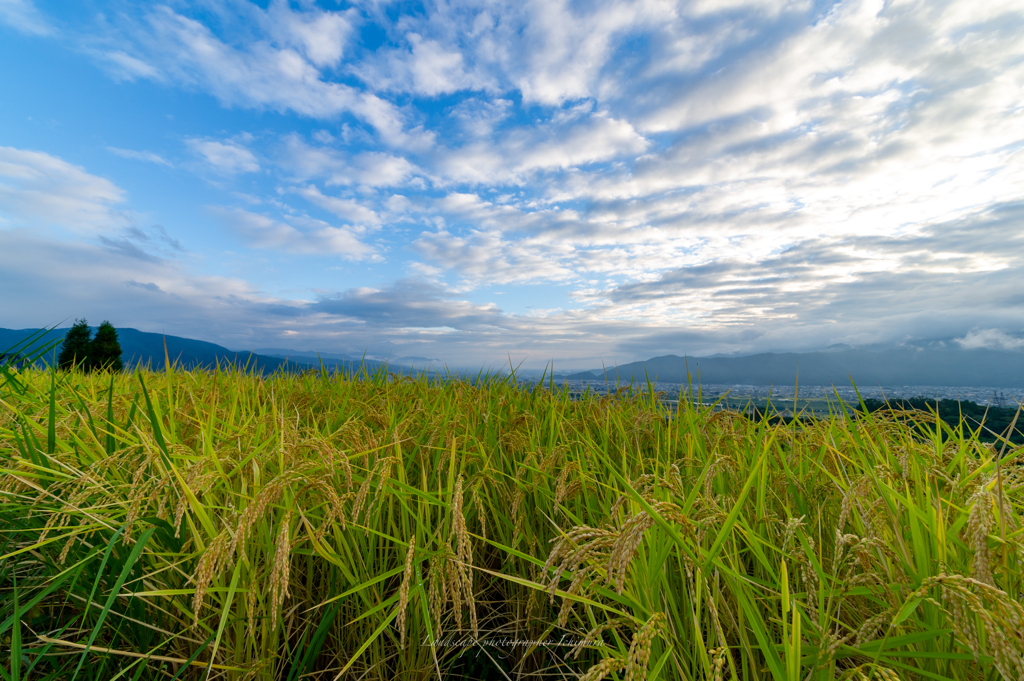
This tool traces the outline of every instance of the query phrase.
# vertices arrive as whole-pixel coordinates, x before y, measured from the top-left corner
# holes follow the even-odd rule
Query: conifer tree
[[[89,354],[91,347],[91,333],[86,319],[78,319],[66,335],[58,359],[58,365],[60,369],[68,370],[74,367],[88,371],[90,362]]]
[[[118,371],[123,371],[123,363],[121,359],[122,352],[116,330],[110,322],[105,320],[99,327],[95,336],[89,346],[89,370]]]

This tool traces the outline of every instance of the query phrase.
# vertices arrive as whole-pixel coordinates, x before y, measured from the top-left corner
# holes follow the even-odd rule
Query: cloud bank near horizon
[[[101,141],[90,147],[33,133],[35,123],[11,120],[12,137],[0,151],[0,245],[5,289],[19,292],[1,308],[8,326],[53,323],[63,316],[104,316],[114,300],[120,325],[204,338],[235,347],[269,346],[430,356],[478,364],[525,357],[585,365],[683,352],[693,355],[958,338],[959,346],[1021,349],[1024,297],[1019,290],[1024,244],[1024,12],[1016,2],[740,1],[551,3],[443,2],[419,4],[355,2],[343,9],[274,1],[265,8],[240,0],[135,7],[112,2],[104,14],[65,17],[53,3],[0,2],[0,29],[41,55],[39,70],[61,50],[87,59],[92,78],[127,101],[126,122],[141,97],[155,98],[145,130],[125,124],[123,132],[89,119],[110,111],[86,95],[75,128]],[[39,101],[36,115],[71,117]]]

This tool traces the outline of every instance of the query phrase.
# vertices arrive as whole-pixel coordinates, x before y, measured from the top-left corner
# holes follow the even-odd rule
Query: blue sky
[[[64,1],[0,0],[0,327],[21,328],[87,319],[218,342],[233,349],[279,347],[431,358],[459,366],[518,362],[580,368],[665,354],[694,355],[902,343],[941,338],[964,347],[1024,349],[1024,10],[1019,1],[778,0],[430,2]]]

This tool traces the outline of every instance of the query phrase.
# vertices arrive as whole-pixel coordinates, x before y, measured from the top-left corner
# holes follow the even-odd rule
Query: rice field
[[[762,421],[681,401],[668,409],[649,389],[583,397],[502,377],[438,380],[390,375],[282,374],[266,377],[238,372],[169,370],[158,373],[81,374],[26,369],[3,385],[0,413],[0,665],[3,679],[555,679],[618,680],[1024,679],[1024,491],[1024,449],[1006,442],[984,443],[966,426],[953,428],[929,414]]]

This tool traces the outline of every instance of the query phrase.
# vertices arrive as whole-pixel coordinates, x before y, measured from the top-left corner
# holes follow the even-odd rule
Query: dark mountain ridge
[[[657,382],[682,383],[723,384],[778,385],[799,383],[805,385],[849,385],[851,378],[857,385],[883,385],[1024,387],[1024,353],[984,349],[898,349],[887,350],[835,350],[807,353],[772,353],[727,357],[683,357],[668,355],[623,365],[569,375],[567,379],[616,381],[645,380],[645,376]]]
[[[156,370],[164,369],[167,359],[185,368],[208,368],[234,366],[267,374],[282,369],[301,371],[320,368],[320,362],[314,357],[284,357],[245,352],[236,352],[216,344],[198,340],[156,333],[145,332],[130,328],[117,328],[124,366],[132,368],[140,364]],[[0,353],[5,351],[40,330],[34,329],[17,330],[0,328]],[[343,357],[325,359],[324,367],[328,369],[353,371],[360,366],[360,360]],[[52,329],[41,338],[39,344],[62,339],[69,329]],[[383,363],[367,360],[364,364],[371,373]]]

